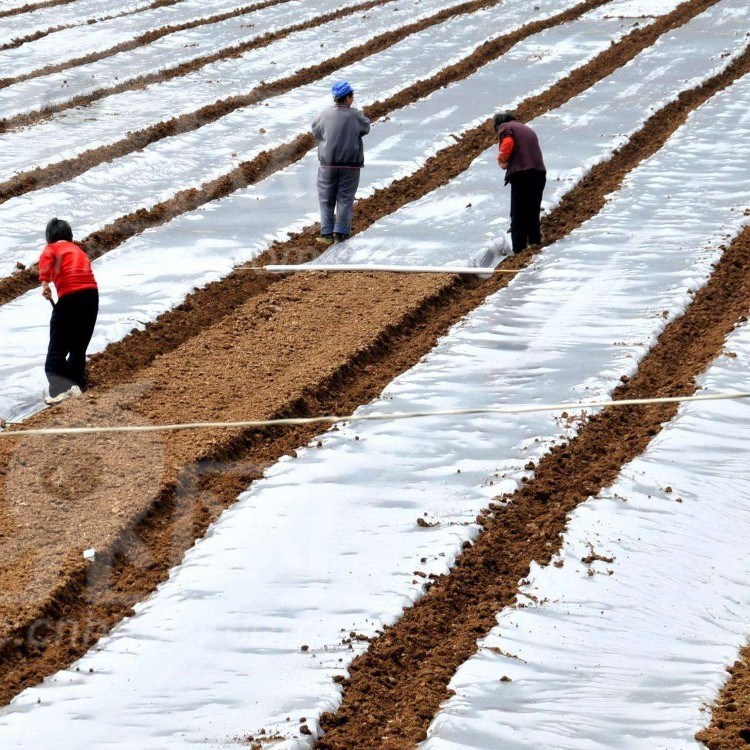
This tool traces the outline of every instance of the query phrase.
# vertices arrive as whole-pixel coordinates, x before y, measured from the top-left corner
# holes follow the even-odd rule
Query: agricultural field
[[[750,744],[750,4],[744,0],[172,0],[0,0],[0,656],[1,750],[240,750],[741,750]],[[44,403],[50,307],[40,294],[37,262],[53,215],[69,221],[95,272],[101,296],[85,394],[48,407]],[[310,124],[339,80],[352,82],[358,107],[371,119],[350,239],[327,248],[319,243],[318,159]],[[541,243],[514,255],[510,246],[510,194],[497,163],[492,114],[509,108],[537,131],[547,167]]]

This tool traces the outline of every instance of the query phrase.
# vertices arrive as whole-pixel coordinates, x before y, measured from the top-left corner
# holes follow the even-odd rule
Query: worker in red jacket
[[[46,225],[46,244],[39,261],[39,277],[42,284],[42,295],[53,303],[50,325],[50,338],[45,367],[45,371],[49,384],[49,396],[44,399],[47,404],[55,404],[71,396],[79,395],[85,387],[86,352],[92,336],[98,313],[99,298],[98,290],[89,259],[84,251],[72,242],[72,231],[68,222],[55,218]],[[54,284],[59,301],[54,303],[50,283]]]
[[[514,253],[520,252],[529,245],[541,244],[540,217],[541,203],[546,180],[546,169],[536,133],[528,126],[518,121],[512,112],[504,112],[494,115],[494,127],[499,139],[498,165],[506,171],[505,184],[511,184],[511,226],[512,248]]]

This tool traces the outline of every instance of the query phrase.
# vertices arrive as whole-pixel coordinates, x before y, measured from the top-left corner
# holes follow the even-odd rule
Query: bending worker
[[[541,244],[540,217],[541,203],[546,180],[546,169],[537,136],[533,129],[517,120],[512,112],[503,112],[494,115],[494,127],[499,139],[498,165],[506,171],[505,184],[511,184],[511,232],[513,253],[518,253],[528,246]]]
[[[364,165],[364,153],[362,137],[370,132],[370,120],[352,106],[355,93],[348,82],[337,82],[332,88],[334,105],[323,110],[313,121],[311,128],[318,145],[318,155],[320,163],[317,180],[317,185],[321,214],[321,226],[318,241],[328,245],[346,240],[350,234],[354,200],[360,177],[360,170]]]
[[[97,285],[92,270],[90,260],[84,251],[72,242],[72,231],[68,222],[55,218],[46,225],[46,244],[39,261],[39,278],[42,284],[42,296],[53,302],[50,281],[56,287],[58,302],[54,303],[50,323],[50,338],[45,367],[45,371],[49,384],[49,396],[44,399],[47,404],[55,404],[71,396],[79,395],[85,387],[86,352],[92,336],[98,313],[99,298]]]

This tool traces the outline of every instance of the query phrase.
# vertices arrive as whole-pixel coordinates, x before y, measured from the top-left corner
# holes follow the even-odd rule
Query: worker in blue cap
[[[311,128],[318,145],[319,166],[317,184],[321,215],[319,242],[328,245],[346,240],[350,234],[354,200],[360,177],[360,171],[364,164],[364,151],[362,137],[370,132],[370,121],[358,110],[352,107],[354,92],[349,82],[339,81],[332,86],[334,104],[320,112],[313,122]]]

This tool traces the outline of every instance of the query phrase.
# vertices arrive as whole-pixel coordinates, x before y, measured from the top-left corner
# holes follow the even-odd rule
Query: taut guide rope
[[[615,400],[592,402],[520,405],[503,407],[483,407],[447,410],[400,412],[389,414],[374,414],[326,415],[314,417],[288,418],[226,422],[192,422],[157,425],[122,425],[58,428],[41,428],[25,430],[0,430],[0,437],[15,437],[64,435],[68,436],[88,434],[147,432],[162,432],[195,429],[227,429],[262,428],[284,426],[301,426],[315,424],[330,424],[346,422],[396,421],[406,419],[451,416],[492,414],[497,415],[552,411],[601,409],[607,407],[618,407],[676,403],[745,399],[750,397],[749,392]]]

